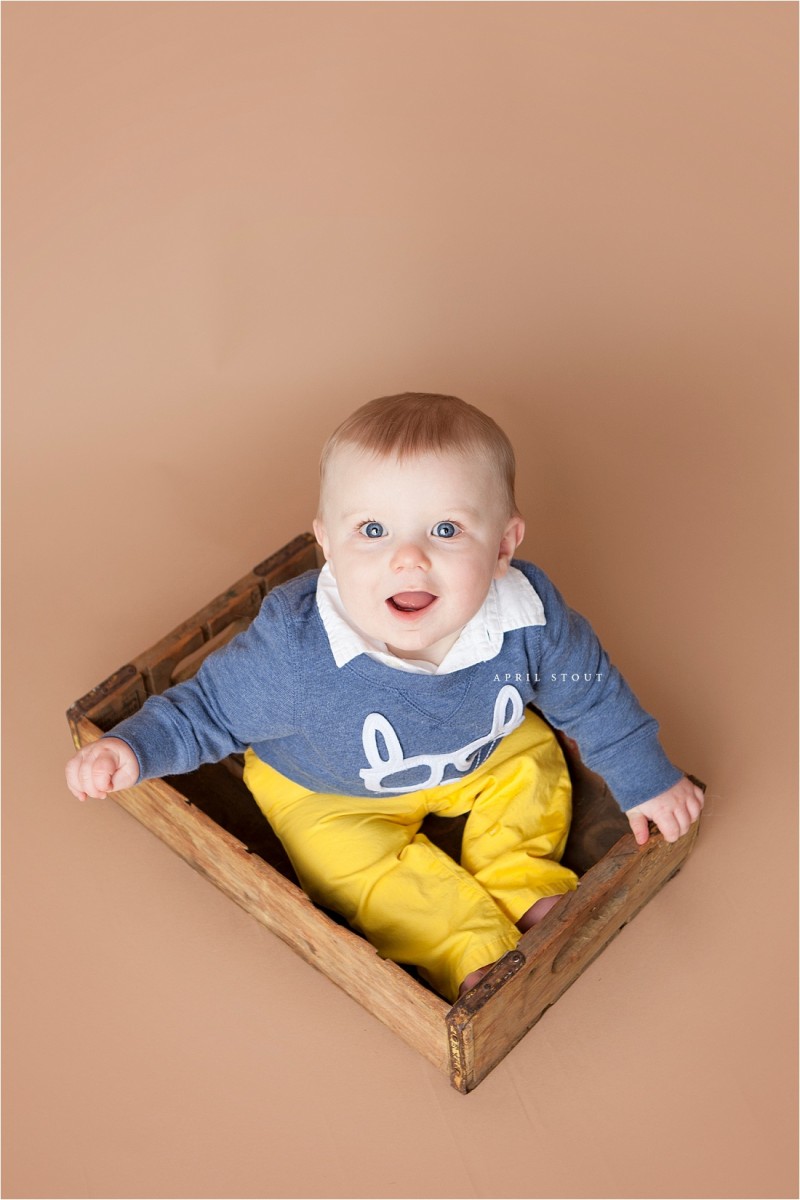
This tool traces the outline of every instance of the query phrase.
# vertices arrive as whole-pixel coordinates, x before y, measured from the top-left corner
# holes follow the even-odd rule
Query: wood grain
[[[695,842],[699,826],[697,821],[686,835],[674,843],[667,843],[658,832],[644,846],[639,848],[629,833],[582,878],[580,885],[539,924],[524,934],[516,950],[505,956],[474,990],[461,999],[447,1015],[451,1046],[455,1044],[452,1085],[465,1092],[473,1090],[618,933],[683,865]]]
[[[124,718],[139,710],[147,695],[145,684],[141,675],[131,663],[121,668],[74,703],[66,712],[76,750],[80,747],[79,721],[86,716],[103,732],[107,732]]]
[[[187,681],[195,675],[206,658],[211,654],[220,649],[249,626],[250,620],[245,617],[240,617],[224,627],[196,650],[177,663],[171,672],[171,685]]]
[[[396,964],[384,959],[361,937],[330,919],[307,898],[304,893],[182,797],[173,787],[161,780],[148,780],[133,788],[113,793],[111,798],[154,833],[190,865],[299,954],[307,962],[319,970],[446,1074],[449,1070],[445,1001],[423,988]],[[101,732],[84,717],[77,724],[82,745],[94,740]]]

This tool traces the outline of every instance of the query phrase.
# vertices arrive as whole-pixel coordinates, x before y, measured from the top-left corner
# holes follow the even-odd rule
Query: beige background
[[[4,5],[5,499],[5,1196],[22,1197],[796,1197],[794,606],[796,5],[787,3],[9,4]],[[327,431],[361,401],[401,389],[450,390],[490,410],[519,447],[527,553],[551,573],[574,606],[587,613],[645,704],[659,715],[668,753],[709,783],[704,831],[690,862],[471,1097],[457,1096],[434,1069],[188,868],[111,802],[78,805],[65,790],[66,706],[299,531],[314,516],[316,457]]]

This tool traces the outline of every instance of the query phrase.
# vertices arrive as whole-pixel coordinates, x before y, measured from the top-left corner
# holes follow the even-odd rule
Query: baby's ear
[[[322,549],[324,555],[327,561],[329,558],[329,541],[323,524],[320,518],[316,517],[312,523],[312,527],[315,538]]]
[[[523,541],[525,530],[525,523],[522,517],[517,515],[510,518],[502,535],[498,555],[498,559],[494,577],[499,579],[506,574],[517,547]]]

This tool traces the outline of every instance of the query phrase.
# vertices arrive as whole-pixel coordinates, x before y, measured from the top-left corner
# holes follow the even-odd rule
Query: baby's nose
[[[398,569],[420,568],[426,570],[430,568],[430,560],[423,546],[412,541],[403,543],[397,547],[392,557],[392,566]]]

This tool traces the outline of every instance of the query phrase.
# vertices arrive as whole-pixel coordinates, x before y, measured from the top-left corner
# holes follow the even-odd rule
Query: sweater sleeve
[[[203,763],[219,761],[230,753],[243,751],[251,743],[285,736],[295,729],[293,674],[296,682],[296,643],[293,629],[276,593],[268,594],[251,626],[218,651],[207,656],[194,678],[148,698],[140,710],[104,735],[123,739],[135,753],[140,769],[139,780],[192,771]]]
[[[574,739],[587,766],[604,777],[622,811],[627,810],[663,792],[676,783],[684,774],[669,760],[659,742],[657,721],[642,708],[633,692],[609,658],[587,620],[568,606],[545,573],[526,564],[528,576],[544,604],[546,624],[526,630],[529,659],[538,676],[534,701],[548,721]]]

